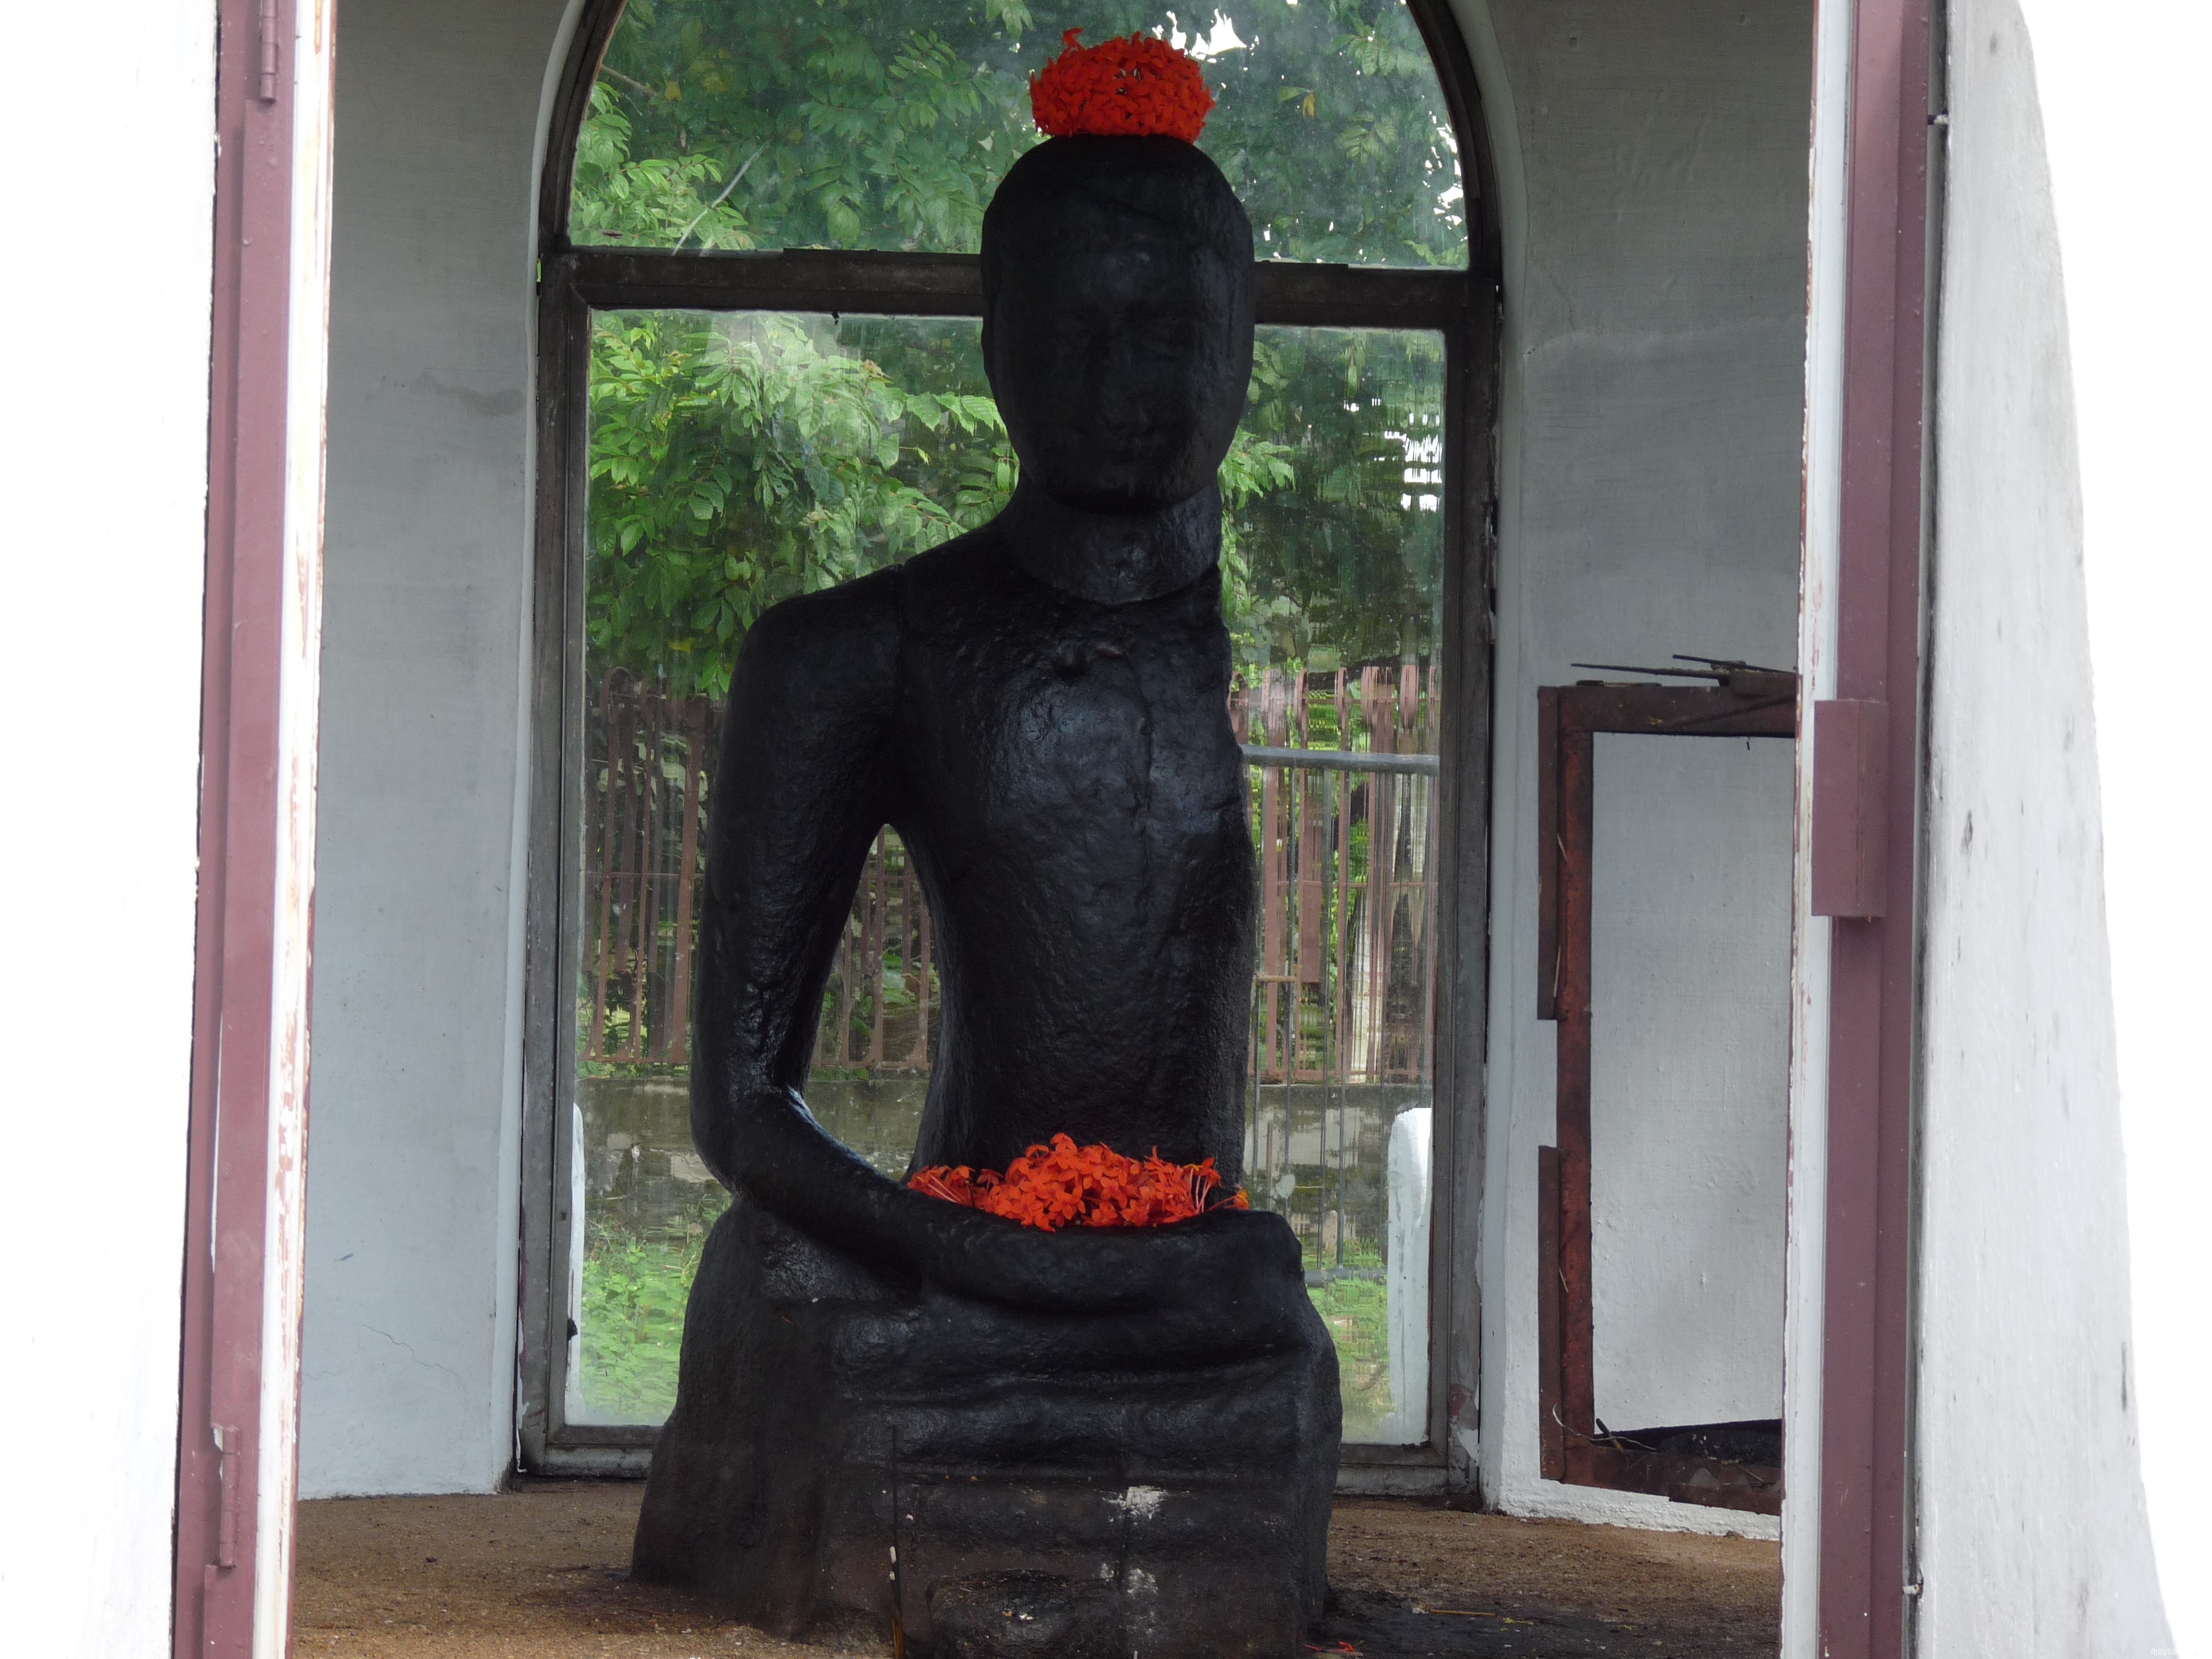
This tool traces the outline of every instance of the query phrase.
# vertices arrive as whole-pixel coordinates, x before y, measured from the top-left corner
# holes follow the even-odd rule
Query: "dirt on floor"
[[[295,1651],[302,1659],[724,1659],[887,1653],[882,1639],[854,1638],[829,1644],[789,1644],[716,1617],[682,1594],[629,1583],[625,1568],[642,1486],[630,1483],[534,1483],[500,1496],[330,1500],[301,1505]],[[1432,1655],[1475,1659],[1559,1659],[1633,1655],[1656,1659],[1766,1659],[1777,1652],[1780,1560],[1773,1543],[1462,1513],[1411,1501],[1346,1499],[1336,1507],[1329,1565],[1338,1606],[1309,1644],[1311,1650],[1396,1659]]]

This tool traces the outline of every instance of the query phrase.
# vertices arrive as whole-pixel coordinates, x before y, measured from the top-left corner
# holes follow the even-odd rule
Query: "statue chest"
[[[1038,608],[977,618],[963,636],[927,641],[909,657],[906,701],[908,777],[924,832],[949,875],[984,872],[1018,884],[1036,880],[1103,902],[1116,893],[1146,908],[1195,879],[1217,879],[1225,859],[1249,867],[1242,757],[1228,720],[1228,642],[1212,607],[1136,606],[1113,612]]]

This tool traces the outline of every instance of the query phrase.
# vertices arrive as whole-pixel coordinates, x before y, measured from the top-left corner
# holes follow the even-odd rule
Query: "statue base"
[[[1279,1317],[1285,1340],[1266,1353],[1203,1358],[1169,1315],[1048,1316],[891,1285],[739,1198],[711,1234],[690,1297],[677,1406],[657,1444],[633,1558],[637,1578],[695,1589],[724,1611],[785,1637],[839,1623],[902,1628],[909,1653],[934,1659],[1286,1659],[1322,1608],[1327,1534],[1341,1414],[1334,1348],[1296,1273],[1251,1288]]]

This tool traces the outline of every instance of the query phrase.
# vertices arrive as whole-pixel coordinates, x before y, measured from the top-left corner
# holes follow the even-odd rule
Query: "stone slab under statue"
[[[1220,465],[1242,412],[1252,356],[1254,273],[1249,223],[1219,171],[1190,143],[1162,136],[1053,138],[1013,166],[985,217],[983,354],[1022,472],[1009,507],[988,526],[903,565],[769,611],[746,639],[727,707],[701,936],[692,1103],[696,1145],[736,1198],[711,1235],[690,1300],[677,1404],[657,1445],[634,1555],[639,1577],[696,1587],[727,1611],[786,1634],[830,1622],[897,1623],[915,1654],[1164,1659],[1293,1654],[1320,1606],[1341,1418],[1334,1347],[1304,1290],[1298,1244],[1280,1217],[1225,1209],[1163,1228],[1040,1231],[908,1190],[877,1175],[817,1127],[801,1098],[828,972],[868,846],[885,823],[901,834],[935,921],[943,1032],[915,1163],[999,1169],[1055,1133],[1239,1175],[1255,894],[1244,766],[1227,716],[1231,651],[1219,612]]]

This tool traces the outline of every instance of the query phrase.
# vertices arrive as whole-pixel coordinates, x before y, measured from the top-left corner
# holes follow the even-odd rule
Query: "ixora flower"
[[[1080,28],[1064,33],[1064,52],[1030,78],[1032,109],[1038,127],[1050,137],[1164,135],[1195,143],[1214,101],[1197,61],[1163,40],[1139,33],[1087,47],[1078,44]]]
[[[1063,1226],[1139,1227],[1168,1224],[1221,1208],[1249,1208],[1244,1191],[1220,1192],[1221,1178],[1211,1158],[1194,1165],[1170,1163],[1155,1152],[1144,1161],[1128,1158],[1100,1143],[1079,1148],[1065,1133],[1054,1136],[1051,1146],[1036,1145],[1011,1164],[1004,1175],[962,1166],[936,1166],[921,1170],[908,1180],[908,1188],[932,1197],[975,1208],[1048,1231]]]

